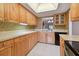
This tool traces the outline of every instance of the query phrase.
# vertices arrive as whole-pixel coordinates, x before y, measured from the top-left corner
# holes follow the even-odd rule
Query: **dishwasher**
[[[58,35],[63,34],[67,34],[67,32],[55,32],[55,45],[60,45],[60,36]]]

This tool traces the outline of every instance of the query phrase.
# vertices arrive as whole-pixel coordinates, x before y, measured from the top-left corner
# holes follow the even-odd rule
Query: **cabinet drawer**
[[[14,45],[14,41],[13,40],[9,40],[4,42],[4,46],[8,46],[6,47],[13,46]]]
[[[3,42],[0,42],[0,47],[1,49],[4,45]]]
[[[0,52],[0,56],[11,56],[11,48],[10,47],[8,48],[5,47],[1,49]]]

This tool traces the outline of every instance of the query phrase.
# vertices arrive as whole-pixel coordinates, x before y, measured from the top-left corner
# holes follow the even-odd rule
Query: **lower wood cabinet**
[[[54,32],[39,32],[39,42],[45,43],[49,43],[54,44],[55,40],[55,37]]]
[[[23,44],[24,44],[22,39],[18,38],[16,39],[15,40],[15,46],[14,51],[15,49],[15,54],[16,56],[20,56],[23,55],[23,50],[24,52],[23,48]]]
[[[46,32],[39,32],[39,42],[40,42],[46,43],[46,39],[47,35],[46,37]]]
[[[12,39],[11,39],[7,41],[0,42],[0,56],[23,56],[27,54],[33,47],[37,42],[37,32],[32,33],[28,34]]]
[[[14,51],[12,50],[14,50],[13,45],[14,47],[14,43],[13,40],[9,40],[7,41],[1,42],[0,45],[1,45],[0,52],[0,56],[9,56],[14,55]]]
[[[63,56],[64,56],[64,47],[65,49],[64,43],[64,39],[60,38],[60,55]]]
[[[46,34],[47,38],[46,42],[48,43],[55,44],[55,33],[53,32],[47,32],[47,36]]]
[[[29,49],[31,50],[35,44],[36,44],[38,40],[37,39],[37,33],[32,33],[32,35],[30,34],[28,35],[29,45]]]
[[[11,56],[11,47],[6,47],[8,48],[3,47],[1,51],[0,49],[0,56]]]

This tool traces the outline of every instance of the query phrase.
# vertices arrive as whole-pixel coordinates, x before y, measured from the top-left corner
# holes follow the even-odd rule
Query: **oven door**
[[[64,53],[65,51],[65,56],[79,56],[78,52],[73,48],[72,47],[67,40],[65,43],[65,49]]]

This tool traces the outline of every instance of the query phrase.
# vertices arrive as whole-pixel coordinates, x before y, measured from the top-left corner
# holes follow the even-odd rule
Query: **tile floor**
[[[38,43],[29,53],[27,56],[60,56],[60,47],[55,45],[47,44],[42,43]]]

